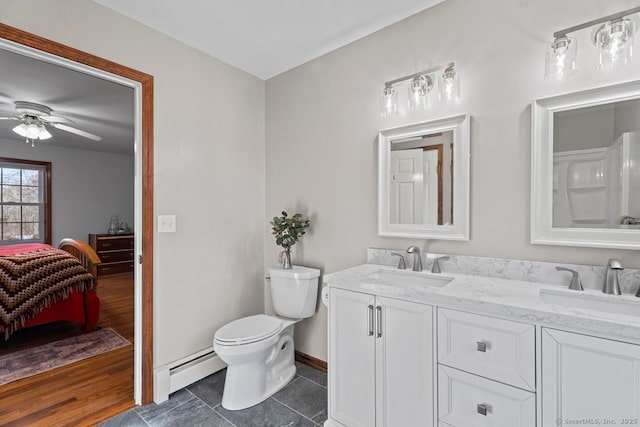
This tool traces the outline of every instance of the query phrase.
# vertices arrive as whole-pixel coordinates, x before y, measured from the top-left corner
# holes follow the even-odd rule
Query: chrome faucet
[[[556,267],[557,272],[558,271],[566,271],[572,273],[571,283],[570,281],[569,289],[573,290],[582,291],[584,290],[579,275],[580,274],[576,271],[568,268],[562,267]]]
[[[606,271],[605,279],[602,291],[607,294],[617,295],[621,295],[619,284],[618,272],[624,269],[621,262],[616,259],[609,259]]]
[[[414,255],[413,267],[413,271],[423,271],[421,257],[419,248],[416,246],[411,246],[407,249],[406,253],[413,253]]]
[[[441,261],[445,261],[450,259],[450,257],[448,256],[443,256],[435,259],[432,266],[431,273],[439,274],[441,273],[440,262]]]
[[[399,258],[399,260],[397,268],[400,269],[406,269],[406,265],[404,257],[402,254],[392,252],[391,255],[394,256],[398,256]]]

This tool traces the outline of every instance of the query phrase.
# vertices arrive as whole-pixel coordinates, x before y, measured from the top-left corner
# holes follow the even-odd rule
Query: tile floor
[[[142,426],[175,426],[268,427],[321,426],[327,418],[327,375],[305,365],[297,363],[297,374],[287,386],[259,405],[241,411],[229,411],[220,406],[223,390],[226,370],[220,371],[172,394],[169,400],[159,405],[153,403],[135,408],[101,424],[102,427]]]

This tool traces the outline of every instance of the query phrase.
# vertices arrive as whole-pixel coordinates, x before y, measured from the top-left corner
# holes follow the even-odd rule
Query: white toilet
[[[217,330],[214,339],[214,351],[228,365],[222,401],[222,406],[229,410],[239,410],[258,404],[282,388],[292,379],[296,372],[294,361],[294,344],[293,340],[294,324],[302,319],[313,316],[315,312],[320,271],[316,269],[298,266],[286,270],[278,267],[269,268],[270,284],[273,307],[278,316],[271,316],[262,314],[245,317],[231,322]]]

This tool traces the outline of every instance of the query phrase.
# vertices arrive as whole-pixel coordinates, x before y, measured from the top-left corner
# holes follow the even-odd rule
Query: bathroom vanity
[[[329,288],[329,418],[325,426],[371,427],[376,426],[500,426],[541,427],[582,424],[640,425],[640,299],[631,295],[609,296],[595,290],[572,291],[556,285],[519,280],[445,272],[437,275],[372,264],[366,264],[324,276]],[[566,302],[578,300],[577,304],[569,306]]]

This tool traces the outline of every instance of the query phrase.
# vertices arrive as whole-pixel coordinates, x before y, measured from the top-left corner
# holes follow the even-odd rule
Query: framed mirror
[[[451,117],[383,130],[379,131],[378,206],[379,236],[457,240],[469,240],[469,204],[470,150],[469,115]]]
[[[636,81],[538,100],[532,103],[531,244],[541,244],[626,249],[640,249],[640,81]]]

